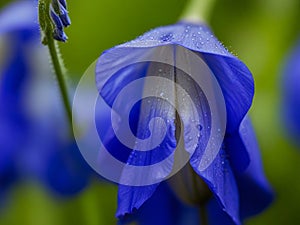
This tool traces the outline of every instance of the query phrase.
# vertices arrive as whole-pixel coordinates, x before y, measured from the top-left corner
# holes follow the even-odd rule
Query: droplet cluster
[[[188,48],[193,51],[211,53],[223,55],[231,55],[227,50],[218,39],[217,39],[209,28],[209,27],[204,24],[192,24],[184,22],[180,22],[173,25],[161,27],[152,30],[146,33],[134,40],[121,45],[121,47],[155,47],[169,44],[180,45]]]

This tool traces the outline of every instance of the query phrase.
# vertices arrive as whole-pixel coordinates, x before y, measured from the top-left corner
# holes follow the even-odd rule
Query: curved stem
[[[215,0],[190,0],[182,14],[180,18],[182,20],[193,22],[207,22],[210,18],[211,13],[215,2]]]
[[[72,111],[71,104],[69,100],[68,92],[64,74],[65,68],[62,60],[59,53],[59,49],[57,44],[53,37],[53,29],[54,25],[49,15],[50,11],[50,6],[51,0],[39,0],[39,8],[38,6],[39,14],[39,21],[41,32],[42,43],[48,46],[49,51],[52,64],[54,69],[54,73],[58,82],[60,92],[63,102],[64,107],[68,121],[70,132],[70,134],[73,134],[72,123]]]
[[[55,42],[53,38],[50,38],[47,45],[50,53],[51,59],[56,77],[58,82],[59,88],[63,102],[67,117],[70,128],[71,134],[72,132],[72,111],[71,106],[68,95],[67,86],[64,77],[63,71],[62,60],[60,60],[58,46]]]

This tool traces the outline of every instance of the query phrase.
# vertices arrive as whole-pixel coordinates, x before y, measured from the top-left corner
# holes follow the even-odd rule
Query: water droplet
[[[198,124],[199,125],[196,125],[197,128],[200,132],[203,128],[202,125]]]

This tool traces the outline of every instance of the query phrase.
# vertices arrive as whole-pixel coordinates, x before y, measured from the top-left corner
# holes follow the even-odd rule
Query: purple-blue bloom
[[[291,52],[287,59],[285,67],[283,73],[282,84],[283,82],[283,91],[282,108],[284,119],[284,123],[290,135],[294,140],[298,144],[300,144],[300,101],[299,93],[300,83],[300,43],[299,40],[295,48]]]
[[[136,103],[129,114],[129,122],[131,131],[139,138],[144,139],[151,135],[148,127],[152,118],[161,117],[167,125],[167,131],[165,139],[155,148],[148,152],[139,151],[135,148],[130,149],[117,138],[108,122],[102,121],[102,129],[110,133],[105,136],[99,132],[109,152],[116,158],[131,165],[140,166],[147,166],[157,163],[172,153],[178,141],[178,130],[183,130],[184,146],[188,152],[191,147],[190,138],[190,128],[196,126],[200,133],[196,150],[192,155],[188,165],[191,169],[187,176],[182,177],[195,176],[197,180],[206,184],[190,185],[190,180],[179,182],[172,182],[173,178],[162,182],[144,186],[137,186],[119,185],[117,217],[123,222],[134,218],[144,224],[154,224],[153,220],[157,220],[155,224],[184,224],[185,217],[198,218],[196,204],[207,204],[210,224],[241,224],[245,218],[259,213],[271,203],[273,197],[271,189],[264,175],[255,136],[250,122],[246,115],[252,103],[254,91],[254,82],[250,72],[244,63],[227,51],[206,25],[191,23],[183,21],[173,25],[153,29],[134,40],[117,46],[104,52],[98,60],[96,68],[96,82],[100,95],[109,106],[118,114],[122,113],[115,110],[115,101],[122,89],[134,81],[142,78],[155,76],[164,77],[183,87],[197,107],[198,114],[201,119],[199,124],[194,121],[194,112],[187,110],[182,115],[183,128],[178,126],[179,120],[173,108],[160,98],[153,99],[149,98]],[[227,119],[225,137],[220,150],[210,165],[202,171],[198,168],[211,130],[210,124],[213,117],[209,116],[210,106],[203,92],[188,75],[176,67],[179,59],[189,66],[191,53],[197,55],[208,67],[220,86],[225,103]],[[126,111],[131,98],[144,92],[141,85],[133,94],[124,96],[117,109]],[[176,90],[166,89],[158,83],[153,89],[161,96],[167,93],[176,96]],[[161,55],[174,63],[174,67],[154,60],[156,57]],[[160,132],[161,122],[151,121],[156,133]],[[187,100],[178,98],[179,109]],[[190,199],[186,202],[192,203],[195,207],[188,207],[183,199]],[[209,193],[201,197],[207,187]],[[163,53],[171,48],[169,56]],[[171,189],[182,201],[173,196]],[[169,198],[165,200],[157,197],[158,195]],[[173,177],[180,178],[181,171]],[[130,61],[139,62],[128,66]],[[152,60],[142,60],[150,57]],[[191,70],[196,66],[191,64]],[[158,194],[162,191],[168,194]],[[197,76],[201,76],[200,70]],[[106,118],[110,115],[102,115]]]
[[[70,137],[69,131],[59,97],[49,69],[47,53],[40,42],[39,29],[37,19],[37,1],[19,1],[9,5],[0,12],[0,34],[1,42],[6,45],[1,51],[0,87],[0,192],[8,189],[12,182],[25,178],[38,179],[54,192],[64,196],[76,194],[84,188],[89,182],[92,172],[81,156],[74,139]]]

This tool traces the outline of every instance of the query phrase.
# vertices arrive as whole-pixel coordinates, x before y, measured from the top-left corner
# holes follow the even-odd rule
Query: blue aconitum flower
[[[156,164],[172,153],[176,145],[180,145],[180,135],[183,135],[184,143],[182,147],[188,152],[193,148],[192,137],[196,135],[198,141],[196,149],[192,154],[188,164],[183,168],[171,179],[147,185],[128,185],[124,184],[119,184],[117,217],[124,221],[134,217],[146,224],[150,224],[144,215],[152,217],[149,221],[160,220],[160,224],[176,224],[174,217],[184,217],[189,214],[193,219],[195,208],[186,209],[184,202],[195,205],[205,205],[214,216],[209,216],[210,224],[226,224],[219,221],[228,221],[228,224],[240,224],[246,217],[254,215],[260,212],[269,205],[272,200],[272,192],[263,172],[257,145],[250,121],[245,117],[251,105],[254,92],[254,84],[252,75],[244,63],[227,51],[206,25],[182,21],[173,25],[153,29],[134,40],[117,46],[104,52],[98,60],[96,68],[96,82],[99,93],[104,100],[103,107],[107,104],[118,117],[109,125],[107,119],[100,121],[99,130],[106,130],[106,135],[99,134],[106,148],[114,157],[128,165],[138,166],[142,167]],[[205,68],[209,68],[211,78],[205,80],[208,87],[215,79],[220,88],[226,106],[226,124],[225,137],[217,154],[206,168],[200,170],[201,160],[212,129],[210,125],[213,119],[210,113],[210,103],[201,89],[206,87],[199,87],[196,81],[204,72]],[[146,149],[151,145],[151,141],[144,145],[136,141],[133,148],[129,149],[124,143],[127,139],[119,140],[116,132],[127,126],[126,119],[129,119],[129,129],[128,133],[132,132],[137,138],[146,139],[152,135],[159,135],[164,129],[167,133],[161,143],[147,152],[139,151],[138,147]],[[181,200],[174,203],[156,197],[164,185],[168,185]],[[156,78],[166,78],[174,83],[172,87],[159,82],[148,85],[146,78]],[[145,82],[131,88],[131,93],[122,94],[123,89],[129,90],[132,83],[140,81],[143,78]],[[157,172],[157,177],[173,169],[172,165],[169,165]],[[140,174],[134,173],[129,180],[138,177],[156,176],[154,174]],[[189,97],[196,107],[196,112],[186,106]],[[173,106],[167,103],[168,98],[173,98],[175,102]],[[179,96],[180,86],[187,92]],[[148,95],[149,90],[156,94],[154,98]],[[125,119],[121,116],[124,112],[130,111]],[[136,96],[142,96],[144,100],[136,101]],[[176,67],[185,67],[187,72]],[[197,74],[191,78],[188,73]],[[195,120],[195,116],[199,116],[200,120]],[[102,118],[109,118],[109,113]],[[218,92],[212,89],[216,96]],[[170,210],[175,210],[172,216]],[[164,120],[153,119],[159,117]],[[198,61],[193,60],[195,55]],[[156,218],[155,213],[160,216]],[[164,217],[162,211],[166,213]]]
[[[285,67],[283,73],[283,81],[282,79],[283,87],[283,95],[282,104],[284,120],[284,123],[289,133],[296,143],[300,145],[300,98],[298,93],[300,85],[300,42],[298,42],[296,46],[292,51],[287,59]]]
[[[5,48],[1,48],[0,73],[0,184],[0,191],[5,191],[17,180],[28,178],[38,179],[57,194],[64,195],[71,195],[79,192],[86,186],[92,173],[82,157],[76,145],[74,138],[70,138],[62,106],[50,73],[47,54],[40,43],[39,29],[37,21],[37,1],[18,1],[7,6],[0,13],[0,43]]]

